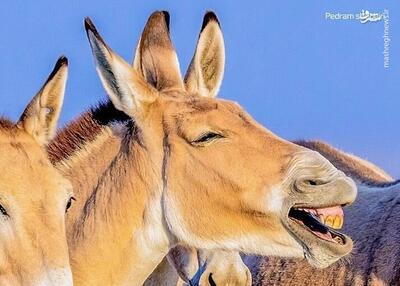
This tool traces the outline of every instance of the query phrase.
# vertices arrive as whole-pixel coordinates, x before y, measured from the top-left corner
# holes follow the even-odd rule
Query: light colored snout
[[[329,205],[334,202],[337,204],[344,205],[351,204],[355,200],[357,193],[357,188],[355,182],[349,177],[335,167],[325,158],[317,152],[313,151],[303,151],[293,160],[292,173],[293,190],[309,203],[315,202],[317,204],[322,205],[326,204]]]
[[[295,191],[300,193],[307,197],[308,202],[314,202],[320,204],[325,204],[322,202],[326,201],[327,206],[328,205],[332,204],[328,202],[336,202],[341,205],[347,205],[353,203],[356,198],[357,192],[357,188],[355,182],[350,178],[346,176],[342,173],[338,171],[338,175],[328,180],[321,181],[317,178],[314,179],[309,177],[297,179],[294,184]]]
[[[70,267],[64,268],[52,269],[45,271],[45,272],[41,278],[36,285],[37,286],[72,286],[73,284],[72,273]]]
[[[342,206],[349,205],[355,201],[357,193],[357,188],[355,182],[349,177],[335,167],[326,159],[318,153],[313,151],[303,150],[293,157],[290,168],[290,195],[285,203],[287,207],[282,214],[284,222],[293,235],[303,246],[304,254],[310,264],[323,269],[349,253],[353,247],[353,243],[350,237],[331,228],[331,227],[341,228],[344,220]],[[316,225],[326,225],[322,229],[315,228]],[[335,217],[335,223],[333,222],[332,213]]]

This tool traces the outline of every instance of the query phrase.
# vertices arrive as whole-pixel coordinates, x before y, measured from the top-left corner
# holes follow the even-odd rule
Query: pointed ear
[[[182,88],[184,87],[177,56],[170,37],[169,28],[169,21],[170,17],[168,12],[164,11],[157,11],[150,16],[140,38],[136,51],[133,63],[133,67],[143,75],[147,81],[159,91],[172,88]]]
[[[186,88],[189,92],[198,93],[203,96],[210,97],[215,97],[218,93],[223,78],[225,61],[225,50],[223,37],[219,22],[216,16],[213,12],[207,12],[204,17],[203,23],[199,37],[195,53],[185,77],[185,82]]]
[[[32,135],[36,140],[36,141],[42,145],[46,145],[55,135],[57,122],[59,118],[63,101],[68,73],[68,61],[66,57],[62,56],[58,60],[53,70],[45,83],[41,89],[28,105],[18,121],[17,126]]]
[[[109,48],[101,37],[90,19],[86,17],[85,22],[85,27],[95,61],[97,71],[104,87],[115,107],[120,110],[131,116],[140,117],[147,109],[146,107],[155,101],[158,95],[157,91],[145,81],[141,75],[136,71],[126,62]]]

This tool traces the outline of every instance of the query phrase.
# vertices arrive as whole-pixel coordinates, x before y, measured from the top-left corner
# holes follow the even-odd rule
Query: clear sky
[[[373,161],[384,168],[395,177],[400,177],[400,46],[400,1],[345,0],[325,1],[321,0],[295,1],[280,0],[272,1],[188,1],[145,1],[141,0],[117,1],[38,0],[32,1],[2,1],[0,11],[0,113],[16,120],[28,101],[43,83],[59,55],[64,54],[70,59],[70,74],[61,123],[67,122],[106,95],[97,77],[83,26],[83,17],[90,16],[110,46],[127,60],[131,60],[139,35],[150,13],[158,9],[168,10],[171,15],[171,33],[184,73],[192,55],[204,12],[209,9],[215,10],[220,19],[225,38],[227,54],[225,76],[220,97],[237,101],[262,124],[280,136],[289,139],[322,139],[338,147]],[[384,21],[361,24],[359,20],[326,20],[326,13],[347,13],[356,14],[364,10],[372,12],[383,12],[384,8],[389,10],[390,68],[384,68]]]

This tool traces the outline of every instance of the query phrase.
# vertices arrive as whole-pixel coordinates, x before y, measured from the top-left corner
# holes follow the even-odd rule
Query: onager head
[[[131,117],[137,127],[135,133],[139,139],[131,143],[146,149],[149,163],[157,175],[157,185],[161,198],[162,211],[160,215],[167,232],[170,246],[181,243],[204,249],[225,249],[265,255],[305,257],[315,266],[325,267],[352,251],[352,240],[334,229],[342,225],[343,217],[342,207],[354,201],[356,194],[355,183],[317,153],[296,145],[280,138],[259,124],[236,103],[216,98],[222,81],[224,66],[224,44],[219,22],[214,14],[210,12],[205,16],[194,56],[184,80],[182,79],[176,54],[169,36],[169,16],[167,12],[155,12],[150,17],[139,42],[133,67],[112,51],[101,37],[90,20],[86,18],[85,25],[99,76],[114,106]],[[331,228],[321,222],[319,217],[333,216],[335,223]]]
[[[72,191],[70,183],[61,176],[49,161],[45,148],[49,141],[54,135],[63,100],[67,76],[67,61],[66,57],[60,57],[52,73],[43,87],[28,105],[17,124],[4,119],[0,119],[0,191],[0,285],[72,285],[72,280],[70,268],[65,231],[65,211],[71,204]]]

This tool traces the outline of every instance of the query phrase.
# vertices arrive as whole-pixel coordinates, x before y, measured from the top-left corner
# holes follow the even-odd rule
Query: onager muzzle
[[[342,207],[351,204],[355,200],[357,192],[356,186],[353,180],[337,169],[327,160],[318,153],[313,151],[300,152],[299,156],[292,163],[290,178],[291,184],[290,191],[292,195],[285,203],[286,207],[283,215],[284,217],[283,222],[299,243],[305,246],[304,250],[305,256],[310,263],[318,267],[325,267],[348,253],[352,250],[353,242],[348,236],[339,232],[344,223],[344,215]]]

